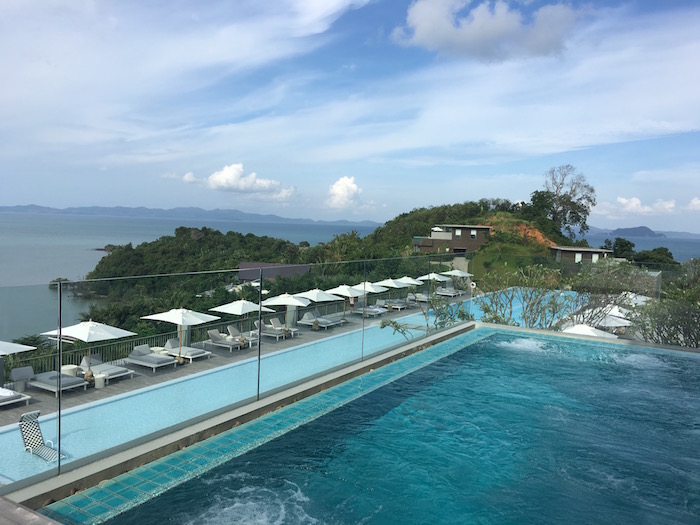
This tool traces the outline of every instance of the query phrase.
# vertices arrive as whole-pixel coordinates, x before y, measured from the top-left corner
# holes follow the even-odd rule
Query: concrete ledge
[[[448,329],[364,360],[268,396],[252,403],[233,409],[131,448],[19,489],[6,495],[9,500],[21,503],[32,509],[38,509],[100,483],[225,431],[348,380],[422,350],[475,328],[475,323],[465,323]]]
[[[60,525],[59,523],[51,519],[28,508],[0,496],[0,524],[7,525]]]

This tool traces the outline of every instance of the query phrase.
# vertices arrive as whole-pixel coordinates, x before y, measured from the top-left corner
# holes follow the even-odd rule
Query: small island
[[[620,228],[613,230],[610,234],[611,236],[624,238],[631,237],[663,238],[667,237],[664,234],[655,232],[649,228],[645,226],[638,226],[640,227],[626,228]]]

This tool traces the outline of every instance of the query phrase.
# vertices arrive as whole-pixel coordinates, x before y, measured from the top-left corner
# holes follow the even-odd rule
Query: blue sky
[[[3,183],[0,205],[196,207],[228,208],[293,217],[384,221],[413,208],[489,198],[528,200],[532,192],[543,188],[546,169],[572,163],[596,189],[598,202],[588,222],[598,227],[649,226],[656,229],[700,232],[700,2],[693,1],[564,2],[529,0],[282,0],[192,1],[4,0],[0,4],[0,71],[0,171]]]

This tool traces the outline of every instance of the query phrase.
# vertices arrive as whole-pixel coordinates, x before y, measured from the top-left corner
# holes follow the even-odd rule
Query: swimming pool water
[[[63,411],[61,433],[61,450],[68,456],[65,463],[81,460],[112,449],[123,448],[154,434],[193,419],[255,398],[257,393],[257,357],[116,396]],[[380,327],[375,323],[365,329],[347,332],[265,355],[261,359],[260,390],[262,395],[276,391],[286,386],[381,352],[407,341],[402,335]],[[56,463],[49,463],[25,452],[17,424],[0,427],[0,482],[9,483],[56,468]],[[45,438],[56,443],[56,415],[41,416],[41,425]],[[413,336],[425,335],[424,332],[412,331]]]
[[[110,521],[111,525],[134,523],[361,523],[699,523],[700,510],[700,355],[555,337],[532,337],[509,333],[497,333],[357,399],[336,410],[263,445]]]

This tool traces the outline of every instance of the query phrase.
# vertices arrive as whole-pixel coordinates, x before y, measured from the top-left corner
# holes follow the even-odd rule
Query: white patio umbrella
[[[2,388],[4,381],[4,356],[18,353],[28,351],[35,350],[37,347],[15,343],[12,342],[0,341],[0,388]]]
[[[302,297],[297,297],[288,293],[285,293],[278,296],[271,297],[261,303],[265,306],[286,306],[285,324],[289,327],[293,326],[296,321],[296,311],[297,307],[305,307],[310,303],[309,299]]]
[[[600,326],[610,328],[625,327],[629,326],[633,323],[626,319],[622,318],[612,315],[607,315],[597,322],[597,326]]]
[[[307,299],[313,302],[327,302],[340,301],[345,299],[338,295],[333,294],[316,288],[305,292],[294,294],[295,297],[299,297]]]
[[[325,292],[332,294],[349,298],[354,298],[362,296],[363,292],[360,291],[351,286],[343,284],[337,287],[327,290]]]
[[[624,301],[629,304],[633,306],[639,306],[645,304],[652,299],[647,296],[642,295],[631,292],[623,292],[620,297]]]
[[[178,357],[181,357],[182,339],[182,326],[191,326],[201,324],[219,319],[220,317],[198,312],[183,308],[178,308],[156,314],[149,315],[141,317],[141,319],[163,321],[178,325],[179,331],[179,348]]]
[[[633,323],[626,318],[613,314],[613,306],[609,305],[608,306],[591,309],[585,312],[585,319],[589,319],[592,324],[609,328],[622,327],[630,326]],[[619,308],[614,312],[621,314],[623,313]]]
[[[88,351],[87,358],[88,370],[90,369],[91,349],[90,343],[122,338],[137,335],[136,333],[125,330],[109,325],[90,320],[78,323],[61,329],[61,338],[66,341],[71,342],[78,340],[88,343]],[[58,337],[58,329],[40,334],[51,337]]]
[[[337,287],[325,291],[328,293],[348,298],[355,298],[363,296],[363,292],[360,291],[348,285],[343,284]],[[346,304],[344,300],[343,318],[344,320],[346,309]]]
[[[227,314],[239,316],[243,316],[247,314],[260,311],[265,312],[274,312],[274,310],[247,300],[241,299],[215,307],[209,310]],[[241,325],[241,331],[243,328],[242,323]]]
[[[595,328],[585,324],[577,324],[570,326],[563,329],[562,332],[566,333],[599,337],[604,338],[608,338],[617,339],[617,336],[608,332],[601,330]]]
[[[394,289],[408,288],[412,286],[411,285],[398,280],[393,279],[389,278],[373,283],[376,285]]]
[[[369,293],[380,293],[384,292],[388,290],[388,288],[373,283],[366,281],[351,287],[361,292],[365,295]]]
[[[411,284],[403,282],[403,281],[390,278],[386,279],[373,283],[376,285],[385,287],[398,289],[401,288],[406,288],[411,286]]]
[[[405,276],[395,280],[401,282],[402,282],[411,286],[419,286],[425,283],[422,283],[424,282],[407,276]]]
[[[451,278],[437,273],[432,272],[428,274],[426,274],[417,278],[420,281],[428,281],[432,280],[440,282],[446,282],[451,280]]]
[[[211,308],[208,310],[234,315],[241,316],[253,312],[257,312],[260,310],[264,312],[273,312],[274,310],[247,300],[238,300]]]
[[[452,270],[443,272],[439,272],[443,275],[454,277],[463,278],[471,277],[474,275],[472,274],[458,269],[454,269]]]
[[[268,299],[264,300],[261,304],[265,306],[287,306],[304,307],[309,305],[310,300],[303,297],[297,297],[288,293],[285,293],[278,296],[275,296]]]

